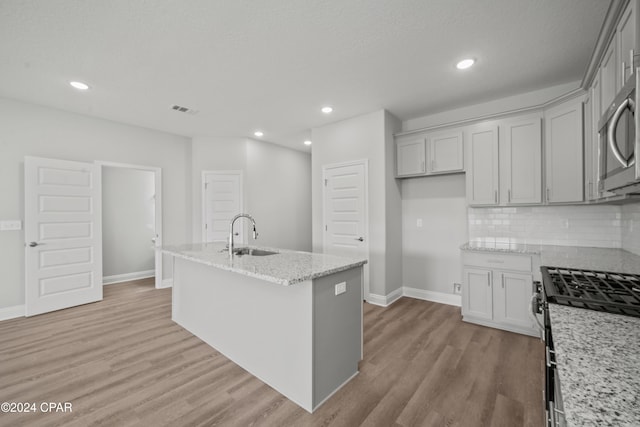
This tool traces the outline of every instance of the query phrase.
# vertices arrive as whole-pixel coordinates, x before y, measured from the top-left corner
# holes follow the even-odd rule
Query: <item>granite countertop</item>
[[[162,252],[170,255],[263,280],[287,286],[304,281],[321,277],[367,264],[367,259],[338,256],[319,253],[314,253],[262,247],[248,246],[254,249],[259,249],[277,252],[277,254],[265,256],[235,256],[231,258],[225,248],[225,243],[208,243],[204,244],[187,244],[176,246],[167,246],[162,248]]]
[[[604,271],[632,274],[640,274],[640,256],[634,254],[623,249],[545,245],[536,245],[509,243],[487,242],[467,242],[459,248],[464,251],[496,252],[505,253],[540,255],[540,266],[547,266]]]
[[[569,426],[640,426],[640,318],[606,313],[554,304],[549,304],[549,311],[565,413]]]

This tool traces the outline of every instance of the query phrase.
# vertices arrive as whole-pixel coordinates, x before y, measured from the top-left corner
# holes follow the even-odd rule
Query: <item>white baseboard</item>
[[[168,288],[172,287],[173,281],[172,277],[167,279],[163,279],[162,282],[162,284],[160,288]]]
[[[403,286],[403,296],[435,302],[459,307],[461,306],[461,295],[444,293],[440,292],[425,290],[409,287]]]
[[[155,270],[148,270],[146,271],[142,271],[130,273],[108,276],[103,277],[103,285],[107,285],[129,281],[152,277],[155,275]]]
[[[439,303],[460,307],[461,305],[461,295],[444,293],[419,289],[405,286],[385,296],[370,293],[367,299],[368,303],[384,307],[387,307],[402,297],[408,297]]]
[[[392,304],[396,301],[403,296],[403,292],[402,288],[399,288],[387,295],[386,296],[375,294],[370,293],[368,299],[367,297],[367,302],[379,306],[386,307]]]
[[[2,308],[0,308],[0,321],[5,320],[21,317],[25,316],[25,305],[18,305]]]

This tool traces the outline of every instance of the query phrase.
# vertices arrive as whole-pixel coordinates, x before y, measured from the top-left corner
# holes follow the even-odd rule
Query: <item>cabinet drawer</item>
[[[532,272],[532,260],[530,255],[513,255],[490,253],[464,252],[463,257],[463,265],[482,267],[494,269],[519,271],[528,272]]]

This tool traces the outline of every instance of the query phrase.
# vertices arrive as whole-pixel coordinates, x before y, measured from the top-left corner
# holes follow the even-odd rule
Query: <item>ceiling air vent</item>
[[[174,104],[170,108],[173,110],[180,112],[189,114],[194,115],[198,113],[198,110]]]

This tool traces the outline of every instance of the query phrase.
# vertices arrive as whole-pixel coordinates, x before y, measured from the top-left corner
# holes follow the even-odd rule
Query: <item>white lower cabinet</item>
[[[534,291],[532,270],[534,263],[530,255],[490,254],[471,252],[463,252],[463,271],[462,310],[463,320],[469,322],[533,336],[539,336],[539,332],[533,320],[529,314],[529,303]]]

